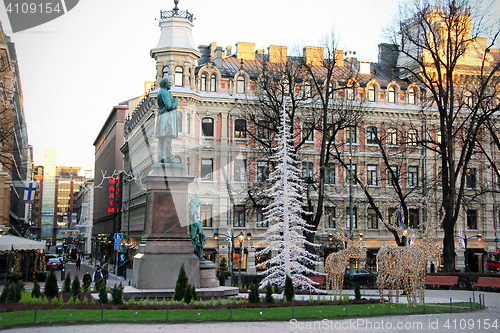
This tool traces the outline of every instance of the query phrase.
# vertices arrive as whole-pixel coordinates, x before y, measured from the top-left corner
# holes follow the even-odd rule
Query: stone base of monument
[[[216,276],[216,266],[214,263],[210,262],[200,262],[199,268],[200,270],[200,287],[203,288],[212,288],[217,287],[219,286],[219,282]]]
[[[181,266],[183,265],[188,277],[189,284],[193,285],[197,288],[200,288],[200,282],[199,259],[193,254],[147,254],[137,255],[134,259],[134,287],[141,289],[175,289],[175,287]]]

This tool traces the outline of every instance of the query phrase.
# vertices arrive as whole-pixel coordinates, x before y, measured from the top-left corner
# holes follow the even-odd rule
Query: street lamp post
[[[214,239],[218,240],[218,237],[221,236],[230,237],[231,240],[230,245],[230,254],[229,252],[231,263],[231,272],[230,270],[231,287],[233,284],[233,279],[234,265],[233,256],[234,238],[238,238],[240,242],[240,257],[239,261],[238,278],[238,288],[242,287],[241,286],[241,274],[242,252],[242,244],[245,236],[244,235],[242,231],[238,236],[235,237],[231,232],[231,236],[224,234],[220,233],[216,231],[215,233],[214,231]],[[251,237],[251,233],[247,233],[246,235],[248,240],[250,240],[252,236]]]
[[[468,272],[469,272],[468,258],[467,247],[467,242],[469,239],[476,238],[480,241],[482,240],[482,236],[479,232],[477,235],[469,236],[471,237],[461,236],[456,236],[459,238],[463,240],[464,244],[465,252],[464,250],[465,267],[465,271]]]

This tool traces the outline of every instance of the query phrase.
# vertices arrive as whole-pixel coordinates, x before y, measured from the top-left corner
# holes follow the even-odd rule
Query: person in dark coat
[[[108,270],[107,265],[106,263],[103,267],[102,272],[102,276],[104,281],[104,285],[107,285],[108,274]]]
[[[81,260],[79,255],[76,261],[76,270],[80,270],[81,268]]]
[[[82,283],[85,290],[89,288],[92,281],[92,279],[91,274],[90,276],[88,269],[83,277],[82,282]]]

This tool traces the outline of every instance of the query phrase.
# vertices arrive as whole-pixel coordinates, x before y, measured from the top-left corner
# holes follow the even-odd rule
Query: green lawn
[[[292,307],[258,308],[218,309],[177,309],[168,311],[168,322],[177,322],[242,321],[275,320],[307,319],[342,318],[346,317],[346,305],[320,305],[318,306],[306,306],[294,307],[292,316]],[[137,310],[115,309],[94,310],[60,309],[58,310],[37,310],[36,315],[36,323],[43,323],[100,322],[102,313],[104,322],[167,322],[167,310]],[[25,310],[0,313],[0,327],[8,327],[22,325],[33,325],[35,321],[35,310]],[[383,307],[377,304],[363,304],[347,305],[347,316],[351,317],[389,315],[389,306]],[[403,304],[395,304],[395,308],[390,308],[390,314],[407,314],[423,312],[423,306],[409,307]],[[441,305],[425,305],[426,313],[450,312],[450,304]],[[453,303],[453,311],[463,311],[469,309],[469,303]]]

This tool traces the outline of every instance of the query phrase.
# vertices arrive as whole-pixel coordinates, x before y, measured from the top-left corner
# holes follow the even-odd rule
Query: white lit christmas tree
[[[265,218],[263,222],[268,224],[269,228],[263,235],[264,239],[257,244],[265,246],[264,249],[256,253],[256,256],[272,254],[271,258],[261,263],[255,267],[269,267],[259,275],[266,276],[260,283],[261,288],[267,285],[268,283],[282,287],[285,285],[286,274],[291,277],[296,289],[306,289],[316,292],[320,291],[313,285],[317,284],[304,275],[320,273],[306,267],[320,264],[315,260],[319,257],[305,250],[304,245],[318,246],[307,241],[303,234],[305,232],[312,232],[311,227],[300,215],[305,213],[302,200],[304,199],[300,193],[304,192],[300,184],[302,181],[299,177],[299,171],[296,166],[296,156],[292,149],[294,143],[287,114],[284,106],[280,116],[280,124],[273,155],[271,159],[278,164],[270,176],[270,180],[274,185],[265,192],[272,199],[272,203],[266,208],[264,214]]]

